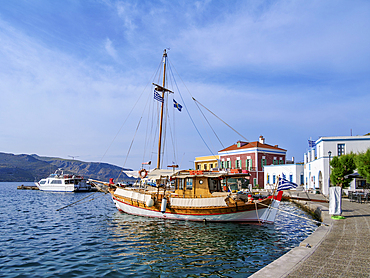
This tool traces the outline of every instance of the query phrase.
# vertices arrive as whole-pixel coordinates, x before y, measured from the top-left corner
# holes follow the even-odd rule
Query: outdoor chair
[[[363,200],[363,196],[361,194],[357,194],[357,202],[361,204]]]
[[[364,202],[368,203],[370,200],[370,193],[367,193],[364,199],[365,199]]]
[[[348,198],[350,201],[351,202],[357,201],[355,199],[355,196],[353,192],[351,191],[349,191],[348,194]]]

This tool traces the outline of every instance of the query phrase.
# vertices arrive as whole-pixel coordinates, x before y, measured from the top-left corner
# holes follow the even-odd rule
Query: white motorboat
[[[49,175],[49,177],[42,179],[38,182],[34,182],[38,188],[43,191],[66,192],[91,191],[91,185],[81,176],[68,174],[64,174],[63,169],[58,169],[54,173]]]

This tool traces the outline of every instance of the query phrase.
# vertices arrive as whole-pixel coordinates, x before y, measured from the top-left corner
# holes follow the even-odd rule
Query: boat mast
[[[160,169],[161,153],[162,135],[163,118],[164,106],[164,95],[166,90],[164,89],[165,87],[166,68],[166,61],[167,55],[166,50],[165,48],[163,55],[163,78],[162,93],[162,97],[163,101],[161,104],[160,126],[159,131],[158,153],[157,162],[157,168]]]

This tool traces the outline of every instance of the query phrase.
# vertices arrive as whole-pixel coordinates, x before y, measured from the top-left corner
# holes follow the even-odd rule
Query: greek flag
[[[286,190],[298,187],[299,186],[295,183],[289,181],[283,178],[281,178],[279,177],[278,189],[276,190],[279,191]]]
[[[315,141],[311,140],[308,140],[309,146],[310,147],[312,148],[315,147]]]
[[[174,105],[175,109],[176,108],[181,112],[182,107],[183,106],[178,103],[173,99]]]
[[[163,97],[155,90],[154,91],[154,99],[158,101],[163,103],[164,101]]]

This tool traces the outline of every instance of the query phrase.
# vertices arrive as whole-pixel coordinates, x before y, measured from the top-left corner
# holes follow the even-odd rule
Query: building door
[[[319,171],[318,185],[319,185],[320,192],[324,192],[322,191],[323,189],[323,176],[321,171]]]

